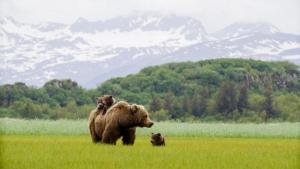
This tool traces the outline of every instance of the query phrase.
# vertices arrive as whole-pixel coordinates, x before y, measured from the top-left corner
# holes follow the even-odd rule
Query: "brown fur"
[[[124,145],[130,145],[134,144],[136,127],[151,127],[153,124],[146,109],[143,106],[134,104],[131,105],[124,101],[121,101],[110,107],[104,116],[100,117],[96,116],[95,122],[96,134],[101,137],[102,142],[108,144],[116,144],[116,142],[121,136]]]
[[[165,146],[165,138],[159,133],[155,133],[157,134],[152,133],[151,138],[151,142],[153,146]]]
[[[97,105],[97,107],[93,110],[91,111],[89,116],[88,125],[90,132],[91,137],[93,142],[95,143],[100,141],[100,137],[98,136],[97,135],[95,131],[95,120],[98,116],[102,117],[101,116],[105,115],[106,112],[108,108],[112,106],[115,102],[115,100],[112,96],[108,95],[105,95],[101,97],[98,97],[96,101]]]

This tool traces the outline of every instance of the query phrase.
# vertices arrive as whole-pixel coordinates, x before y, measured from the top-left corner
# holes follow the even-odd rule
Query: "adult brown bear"
[[[100,139],[103,143],[110,144],[116,144],[116,142],[121,136],[122,138],[123,144],[130,145],[134,144],[135,138],[136,127],[150,127],[154,124],[151,120],[147,111],[142,105],[130,104],[124,101],[120,101],[115,104],[110,108],[109,108],[104,117],[97,116],[95,120],[95,130],[97,135],[102,137]]]
[[[114,97],[110,95],[105,95],[101,97],[98,97],[96,101],[97,105],[97,107],[93,110],[91,111],[89,116],[88,125],[91,137],[93,142],[95,143],[101,141],[97,135],[95,131],[95,121],[96,117],[103,117],[105,114],[108,108],[112,106],[116,101]]]

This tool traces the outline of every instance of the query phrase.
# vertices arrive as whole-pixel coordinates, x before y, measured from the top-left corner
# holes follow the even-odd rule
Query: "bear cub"
[[[161,133],[152,133],[151,138],[151,142],[153,146],[165,146],[165,140],[163,136],[162,137]]]

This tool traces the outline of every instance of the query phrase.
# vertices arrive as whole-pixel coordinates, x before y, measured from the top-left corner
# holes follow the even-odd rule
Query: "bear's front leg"
[[[125,129],[123,130],[121,136],[122,134],[122,141],[124,145],[133,145],[135,140],[135,135],[136,137],[135,132],[136,134],[136,128],[127,128],[129,129]]]
[[[106,144],[111,144],[116,145],[117,140],[120,136],[120,132],[119,131],[115,129],[116,130],[110,129],[106,129],[103,133],[102,138],[102,142]]]

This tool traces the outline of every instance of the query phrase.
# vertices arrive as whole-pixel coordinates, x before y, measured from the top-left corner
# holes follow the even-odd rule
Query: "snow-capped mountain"
[[[258,33],[249,33],[236,36],[215,41],[203,42],[185,47],[182,48],[171,55],[167,60],[174,60],[179,61],[192,60],[194,61],[199,60],[199,56],[201,56],[201,59],[222,58],[248,58],[260,60],[279,61],[286,60],[298,64],[300,63],[300,36],[291,34],[283,33],[266,34],[256,32]]]
[[[208,34],[205,29],[199,21],[190,17],[152,13],[137,13],[126,16],[117,17],[104,21],[89,21],[83,18],[79,18],[72,24],[51,23],[29,24],[19,22],[10,17],[0,17],[0,84],[21,81],[31,85],[39,86],[49,79],[58,78],[70,78],[78,82],[85,87],[93,87],[109,78],[134,73],[147,66],[176,61],[199,60],[223,57],[229,57],[250,58],[266,60],[288,60],[300,65],[300,36],[280,32],[276,27],[266,23],[237,23],[229,26],[213,34]]]
[[[221,30],[214,33],[213,32],[213,36],[217,37],[219,39],[223,39],[236,37],[244,35],[256,33],[269,34],[273,34],[279,32],[280,32],[278,28],[271,24],[267,23],[260,22],[254,23],[241,22],[237,22],[228,26]]]

